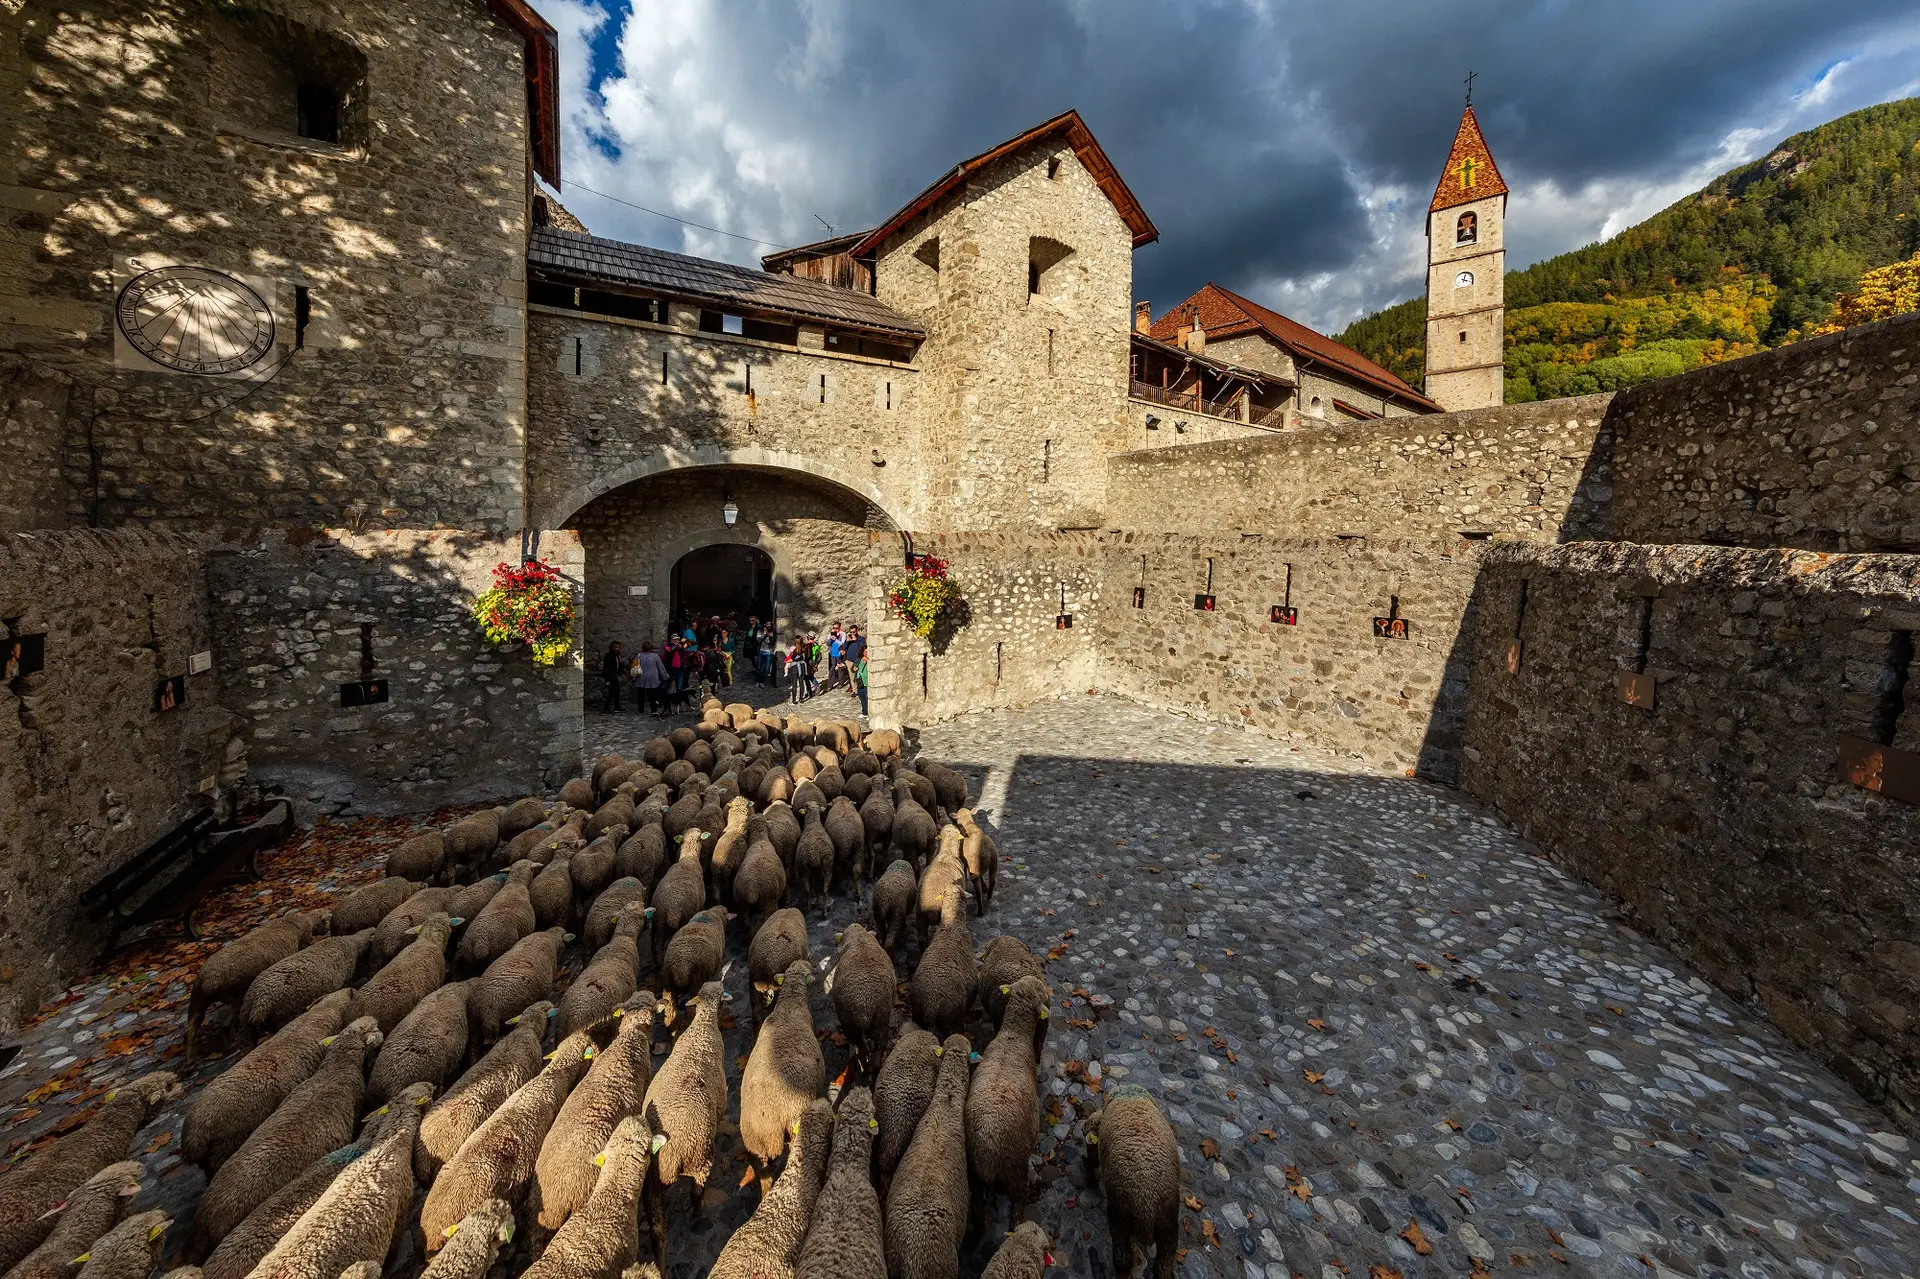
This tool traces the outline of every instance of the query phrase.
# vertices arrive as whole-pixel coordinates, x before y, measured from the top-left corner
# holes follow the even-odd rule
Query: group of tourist
[[[786,682],[789,702],[798,703],[842,684],[856,692],[863,717],[868,709],[867,642],[858,627],[834,623],[825,636],[809,633],[784,646],[778,643],[773,624],[751,616],[743,628],[736,616],[681,619],[663,643],[643,642],[638,652],[628,655],[619,641],[611,642],[602,659],[603,711],[620,712],[622,685],[631,684],[636,713],[664,714],[687,701],[703,687],[716,691],[732,687],[737,670],[751,661],[756,681],[766,686]]]

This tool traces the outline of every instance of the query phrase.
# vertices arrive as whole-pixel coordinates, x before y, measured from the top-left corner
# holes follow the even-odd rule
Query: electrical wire
[[[565,184],[569,190],[579,190],[676,223],[751,243],[779,250],[791,247],[777,242],[738,233],[696,222],[657,210],[587,187],[575,180],[570,180]]]

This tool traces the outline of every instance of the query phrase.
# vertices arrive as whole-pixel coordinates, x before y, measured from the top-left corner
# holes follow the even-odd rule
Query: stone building
[[[1429,396],[1448,411],[1489,407],[1504,403],[1504,215],[1508,191],[1469,104],[1465,109],[1428,212],[1428,315],[1426,329],[1426,389]]]

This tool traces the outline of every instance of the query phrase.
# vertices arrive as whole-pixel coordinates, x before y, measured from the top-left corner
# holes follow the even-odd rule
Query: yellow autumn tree
[[[1839,296],[1827,321],[1811,330],[1812,335],[1832,333],[1850,327],[1920,309],[1920,252],[1913,257],[1868,271],[1862,275],[1856,292]]]

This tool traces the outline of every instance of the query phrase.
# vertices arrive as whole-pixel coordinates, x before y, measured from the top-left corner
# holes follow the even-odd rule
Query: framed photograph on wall
[[[1216,603],[1214,594],[1208,593],[1197,593],[1194,598],[1194,609],[1201,611],[1214,611]]]
[[[1376,638],[1382,638],[1403,640],[1408,638],[1408,624],[1406,619],[1398,617],[1373,617],[1373,633]]]
[[[1297,608],[1285,605],[1275,604],[1270,607],[1269,619],[1272,623],[1290,626],[1297,626]]]
[[[45,633],[16,635],[5,641],[4,667],[0,679],[11,682],[44,670],[45,644]]]
[[[346,682],[339,685],[341,707],[354,707],[387,703],[389,699],[389,685],[386,679],[371,679]]]
[[[156,685],[153,710],[157,713],[166,713],[177,709],[187,701],[188,692],[187,677],[182,674],[163,678]]]

